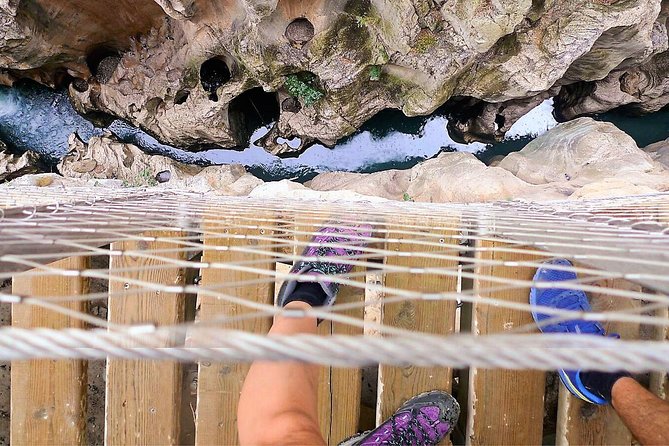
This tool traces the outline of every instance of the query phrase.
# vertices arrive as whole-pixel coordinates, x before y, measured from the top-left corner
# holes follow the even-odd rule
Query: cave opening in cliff
[[[86,59],[87,66],[92,75],[97,78],[100,83],[105,83],[110,79],[113,72],[120,61],[120,56],[117,50],[108,46],[103,45],[94,48],[88,52]]]
[[[312,40],[315,34],[315,29],[312,23],[307,18],[301,17],[294,20],[286,27],[285,36],[292,45],[298,46],[302,46]]]
[[[204,90],[209,93],[209,100],[216,102],[219,100],[217,92],[218,88],[228,82],[231,78],[231,71],[227,63],[222,58],[216,57],[206,61],[201,65],[200,72],[200,78],[201,84]]]
[[[248,143],[253,132],[258,129],[278,121],[280,113],[280,108],[278,98],[276,92],[265,92],[260,86],[246,91],[231,101],[228,110],[229,121],[231,130],[237,135],[238,141],[242,144]]]
[[[597,83],[589,81],[582,81],[571,84],[562,86],[558,94],[554,99],[554,115],[559,122],[568,121],[570,109],[578,108],[578,105],[595,92]]]
[[[472,142],[473,135],[467,133],[473,131],[470,127],[470,123],[480,116],[485,106],[485,102],[477,98],[465,96],[456,96],[447,101],[443,108],[448,118],[448,122],[447,127],[449,135],[458,143],[466,144]]]

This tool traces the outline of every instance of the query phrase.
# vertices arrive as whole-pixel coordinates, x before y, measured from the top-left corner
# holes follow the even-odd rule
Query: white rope
[[[554,370],[560,368],[585,368],[597,370],[669,371],[669,341],[623,341],[603,337],[514,334],[433,336],[387,322],[373,322],[343,313],[345,309],[366,309],[368,303],[361,299],[328,309],[310,310],[310,315],[354,327],[375,330],[384,336],[315,336],[273,337],[218,328],[224,323],[267,317],[280,311],[269,302],[259,302],[234,293],[237,288],[262,284],[273,286],[295,275],[281,273],[266,265],[304,260],[300,253],[323,222],[334,216],[341,225],[364,223],[375,227],[361,256],[337,260],[359,268],[357,275],[330,277],[334,283],[385,294],[378,306],[414,301],[449,301],[527,313],[533,309],[526,300],[520,302],[498,296],[497,292],[554,287],[558,285],[493,274],[487,268],[511,267],[524,272],[540,267],[543,261],[556,257],[579,262],[573,269],[579,280],[560,283],[560,287],[605,295],[617,304],[604,310],[582,314],[544,309],[545,313],[559,317],[551,322],[574,319],[624,323],[656,330],[655,338],[666,337],[669,278],[669,194],[578,202],[525,203],[519,202],[468,205],[405,203],[336,203],[258,200],[210,196],[177,191],[126,192],[73,190],[63,191],[12,189],[0,201],[0,282],[20,273],[32,278],[59,276],[126,284],[127,292],[105,290],[69,296],[19,296],[0,289],[0,302],[40,307],[98,327],[92,330],[0,328],[0,360],[53,359],[125,359],[240,362],[294,360],[334,366],[360,366],[372,364]],[[135,298],[141,294],[196,294],[247,310],[171,327],[130,327],[59,305],[66,302]],[[379,271],[386,279],[400,275],[432,275],[444,280],[478,282],[477,287],[425,293],[411,286],[386,283],[370,286],[363,281],[368,271]],[[200,285],[141,278],[140,273],[165,271],[168,276],[187,270],[226,272],[233,279]],[[44,265],[64,257],[83,257],[132,258],[136,261],[121,268],[93,267],[72,272]],[[117,241],[160,243],[161,248],[103,249],[103,245]],[[632,280],[639,288],[621,289],[600,282],[605,280]],[[226,252],[226,261],[204,259],[214,252]],[[411,257],[417,265],[392,264],[402,257]],[[533,324],[511,328],[518,333],[537,329]],[[502,254],[519,253],[524,260],[504,260]],[[234,240],[227,245],[210,242],[218,237]],[[1,208],[24,203],[25,208]],[[197,252],[205,253],[203,259],[194,259]]]
[[[188,346],[165,347],[175,334],[174,330],[157,330],[152,333],[134,334],[101,330],[68,329],[64,330],[3,328],[0,332],[0,361],[39,359],[125,359],[166,360],[188,362],[208,362],[297,361],[333,366],[356,367],[377,364],[425,367],[429,366],[553,370],[586,368],[592,370],[611,371],[623,369],[633,372],[658,371],[669,371],[669,342],[627,341],[598,336],[578,335],[494,335],[486,336],[454,335],[447,337],[425,335],[420,337],[326,336],[307,335],[287,336],[266,336],[240,331],[209,328],[190,328]]]

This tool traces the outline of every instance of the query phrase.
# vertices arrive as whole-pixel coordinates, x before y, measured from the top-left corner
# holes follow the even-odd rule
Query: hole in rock
[[[285,36],[291,44],[298,46],[302,46],[312,40],[315,34],[315,29],[311,22],[307,19],[302,17],[294,20],[286,27]]]
[[[298,99],[294,97],[290,97],[286,98],[282,101],[281,106],[282,111],[290,112],[292,113],[296,113],[300,111],[302,107]]]
[[[81,78],[76,78],[72,81],[72,85],[75,90],[81,93],[83,93],[87,91],[89,87],[89,85],[87,81]]]
[[[554,117],[560,122],[566,121],[568,117],[571,108],[575,107],[583,101],[595,91],[596,87],[595,82],[587,82],[583,81],[568,85],[563,86],[558,94],[554,99]]]
[[[501,114],[496,114],[495,118],[495,122],[497,126],[498,129],[504,127],[506,120],[505,116]]]
[[[57,89],[62,89],[68,87],[75,78],[69,74],[66,69],[59,69],[54,72],[53,79],[54,87]]]
[[[179,105],[185,103],[190,95],[190,91],[188,90],[183,89],[178,91],[175,95],[174,100],[174,104],[175,104]]]
[[[206,61],[201,65],[200,74],[200,78],[201,84],[204,90],[209,93],[209,99],[217,103],[218,99],[217,90],[231,79],[231,71],[225,61],[220,58],[213,58]]]
[[[270,124],[277,121],[280,114],[279,105],[276,93],[272,92],[266,92],[260,87],[256,87],[243,93],[231,101],[229,105],[229,121],[231,130],[236,134],[240,144],[244,144],[248,142],[253,132],[259,128]]]
[[[95,48],[89,52],[86,59],[87,65],[92,75],[96,77],[99,82],[103,84],[108,82],[111,78],[121,59],[119,52],[107,46],[101,46]]]
[[[445,105],[445,109],[447,109],[447,115],[449,119],[447,124],[448,132],[454,140],[459,143],[470,143],[468,134],[470,123],[480,116],[485,106],[485,102],[473,97],[458,96],[450,99]]]

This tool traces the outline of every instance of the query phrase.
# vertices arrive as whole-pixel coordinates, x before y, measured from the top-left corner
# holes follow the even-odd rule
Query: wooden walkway
[[[362,370],[322,368],[319,396],[322,432],[329,444],[335,444],[361,429],[369,428],[389,415],[410,396],[426,390],[443,389],[452,392],[461,401],[462,415],[457,430],[449,441],[458,444],[485,445],[493,444],[536,445],[555,435],[556,444],[632,444],[632,438],[610,408],[585,407],[558,386],[546,387],[546,375],[542,372],[380,366],[378,372],[375,407],[362,403]],[[168,444],[225,445],[237,443],[236,406],[248,365],[199,363],[190,384],[197,385],[192,398],[184,384],[184,367],[173,363],[112,360],[106,364],[105,444],[112,445]],[[43,444],[58,445],[86,444],[87,364],[83,360],[15,362],[11,369],[11,445]],[[128,282],[112,281],[107,289],[117,297],[108,301],[108,320],[117,323],[173,324],[194,318],[188,302],[196,303],[199,321],[225,314],[242,314],[246,309],[205,295],[193,296],[147,292],[122,297],[123,292],[132,292],[137,280],[169,285],[183,284],[200,274],[187,268],[152,268],[166,263],[152,259],[139,274],[127,270],[141,261],[131,256],[112,257],[108,267],[114,277],[127,277]],[[367,299],[378,305],[364,315],[361,308],[349,312],[357,318],[379,318],[386,325],[440,334],[469,331],[483,335],[507,330],[532,322],[529,314],[474,302],[457,308],[455,302],[417,301],[386,303],[360,288],[344,287],[337,302],[359,302]],[[370,276],[391,288],[410,289],[424,292],[478,290],[483,296],[526,303],[529,289],[488,292],[492,284],[463,275],[448,278],[419,272],[426,266],[480,273],[484,277],[531,279],[534,270],[517,266],[492,266],[452,251],[454,258],[434,260],[419,256],[392,256],[376,259],[385,264],[412,268],[413,274],[379,274],[379,270],[356,268],[354,276],[363,283]],[[13,293],[32,296],[69,296],[87,294],[89,279],[62,275],[31,277],[29,272],[15,275],[12,282]],[[78,327],[83,323],[39,308],[17,304],[13,309],[12,324],[17,327]],[[213,228],[205,228],[204,244],[209,248],[252,244],[258,241],[240,236],[257,235],[291,238],[278,227],[271,234],[265,229],[239,229],[222,235]],[[265,273],[204,268],[199,286],[214,288],[217,284],[251,282]],[[272,304],[278,285],[259,281],[252,285],[243,285],[225,292],[247,299]],[[235,261],[262,262],[263,257],[227,250],[206,249],[202,259],[205,263]],[[394,252],[427,252],[414,235],[408,240],[391,232],[384,248]],[[537,260],[534,254],[485,249],[477,252],[479,259],[514,261]],[[112,244],[111,249],[159,251],[168,248],[159,242],[126,241]],[[270,319],[241,320],[235,328],[260,333],[269,331]],[[324,322],[320,329],[322,334],[362,334],[364,329]],[[51,266],[78,271],[89,267],[91,258],[64,258]],[[424,236],[451,246],[459,244],[452,232],[426,232]],[[650,387],[665,398],[669,387],[666,377],[655,373]],[[591,297],[598,309],[615,304],[604,294]],[[640,329],[626,325],[622,334],[627,338],[640,338]],[[259,268],[286,271],[286,264],[266,261]],[[634,289],[636,285],[620,281],[605,284],[617,288]],[[162,254],[187,260],[198,253]],[[657,330],[651,336],[669,339],[667,331]],[[489,248],[499,242],[481,241],[478,247]],[[557,413],[544,409],[557,399]],[[67,304],[84,311],[86,303]],[[277,252],[287,247],[277,243]],[[177,238],[177,233],[161,234]]]

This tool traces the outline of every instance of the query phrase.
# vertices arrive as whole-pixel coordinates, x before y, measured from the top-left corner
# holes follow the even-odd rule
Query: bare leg
[[[612,405],[623,421],[638,441],[645,445],[669,445],[669,402],[662,400],[643,387],[632,378],[625,377],[616,381],[612,389]]]
[[[240,443],[244,445],[325,445],[319,427],[317,409],[318,366],[294,362],[288,363],[254,362],[251,367],[244,383],[238,407],[238,427]],[[296,318],[276,317],[269,334],[317,334],[317,324],[314,318]],[[297,301],[286,305],[286,309],[309,309],[309,304]]]

